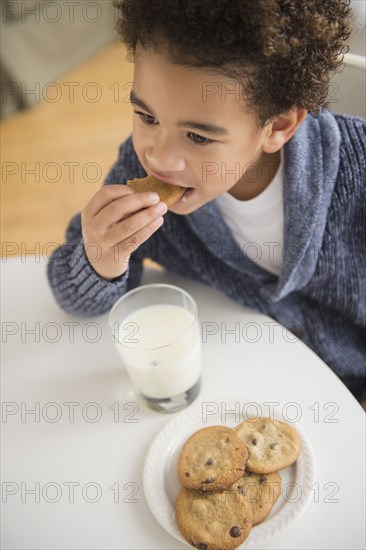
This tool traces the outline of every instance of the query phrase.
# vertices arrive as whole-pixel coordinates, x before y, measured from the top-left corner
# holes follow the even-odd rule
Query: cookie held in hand
[[[178,477],[181,484],[188,489],[204,492],[214,492],[226,489],[241,477],[244,473],[248,455],[246,447],[233,429],[222,426],[210,426],[197,431],[187,440],[181,451],[178,462]]]
[[[180,531],[186,540],[194,547],[201,550],[235,550],[248,536],[252,526],[252,506],[232,487],[225,491],[216,493],[201,493],[181,487],[176,500],[176,521]]]
[[[238,425],[235,430],[238,436],[247,447],[249,455],[247,465],[247,470],[255,473],[266,474],[272,473],[287,467],[294,463],[297,459],[301,449],[301,442],[300,437],[296,430],[291,426],[280,421],[269,418],[254,418],[246,421]]]
[[[131,187],[140,193],[145,192],[156,192],[159,196],[161,201],[167,204],[168,209],[175,204],[183,195],[186,189],[172,184],[165,183],[159,180],[152,176],[148,176],[144,178],[138,178],[131,180],[127,181],[127,185]]]

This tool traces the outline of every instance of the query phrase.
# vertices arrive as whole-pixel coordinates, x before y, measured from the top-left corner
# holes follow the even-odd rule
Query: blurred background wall
[[[115,13],[109,0],[90,1],[86,0],[77,1],[21,0],[2,0],[0,69],[2,82],[1,91],[1,117],[5,118],[20,109],[24,109],[33,105],[43,99],[47,99],[47,92],[51,96],[57,92],[48,84],[58,79],[64,73],[110,42],[115,39],[114,22]]]
[[[365,97],[366,93],[366,0],[351,0],[351,5],[354,15],[354,30],[349,41],[349,53],[345,59],[346,63],[343,69],[340,73],[333,75],[329,95],[330,108],[336,112],[353,114],[359,116],[366,117],[366,101]]]
[[[48,257],[56,247],[64,241],[66,228],[70,218],[82,209],[100,187],[117,157],[118,147],[132,130],[132,111],[128,98],[132,83],[132,64],[125,61],[125,51],[114,31],[116,15],[110,0],[26,0],[7,0],[1,2],[1,35],[0,64],[2,76],[1,91],[1,105],[2,119],[0,125],[1,147],[1,262],[14,255]]]

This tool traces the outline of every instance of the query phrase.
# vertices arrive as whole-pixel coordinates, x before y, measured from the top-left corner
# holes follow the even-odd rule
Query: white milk
[[[154,398],[168,398],[182,393],[190,389],[199,379],[201,371],[201,345],[198,320],[194,321],[193,314],[179,306],[167,304],[159,304],[142,308],[131,314],[119,324],[119,339],[123,344],[117,345],[129,375],[136,389],[146,396]]]

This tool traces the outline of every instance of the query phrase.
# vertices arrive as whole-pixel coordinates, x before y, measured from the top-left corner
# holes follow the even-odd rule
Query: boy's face
[[[161,180],[188,188],[183,198],[170,209],[177,214],[188,214],[227,191],[239,198],[251,198],[266,186],[273,176],[273,156],[263,152],[263,143],[269,131],[269,126],[259,129],[254,114],[245,108],[245,103],[237,82],[200,68],[191,68],[173,64],[163,55],[138,47],[135,56],[134,83],[131,100],[134,109],[133,122],[133,139],[135,150],[142,165],[148,174],[154,175]]]

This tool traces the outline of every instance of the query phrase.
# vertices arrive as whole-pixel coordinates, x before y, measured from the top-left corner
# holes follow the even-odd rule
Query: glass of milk
[[[116,302],[109,314],[109,327],[124,365],[135,388],[149,407],[160,412],[175,412],[185,407],[195,399],[200,392],[202,366],[201,353],[201,342],[198,318],[197,305],[191,296],[180,288],[166,284],[150,284],[129,291]]]

